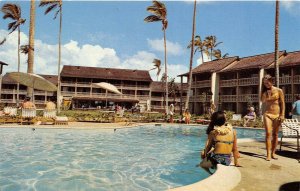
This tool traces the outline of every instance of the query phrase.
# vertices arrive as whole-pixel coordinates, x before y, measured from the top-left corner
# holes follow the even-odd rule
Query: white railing
[[[259,85],[259,79],[258,77],[254,77],[252,78],[244,78],[238,79],[238,85],[242,86],[245,85]]]
[[[17,94],[17,90],[9,89],[2,89],[1,92],[1,94]],[[27,94],[27,91],[25,90],[19,90],[19,94]]]
[[[294,83],[298,83],[296,84],[300,83],[300,75],[296,75],[295,77],[294,75],[294,81],[293,79]]]
[[[76,82],[63,82],[62,81],[61,86],[74,86],[72,87],[76,86]]]
[[[1,99],[1,102],[4,103],[16,103],[16,100],[10,99]]]
[[[206,87],[210,87],[211,85],[211,80],[204,80],[202,81],[196,81],[192,82],[192,88],[197,88]]]
[[[231,79],[233,80],[220,80],[220,86],[222,87],[226,87],[237,86],[237,80],[235,79]]]
[[[220,97],[220,101],[223,102],[236,102],[237,100],[237,96],[235,95],[221,95]]]
[[[282,84],[290,84],[291,82],[291,76],[284,76],[279,78],[279,83]]]
[[[238,97],[238,101],[241,102],[257,102],[259,101],[258,94],[242,94],[244,95],[239,95]]]

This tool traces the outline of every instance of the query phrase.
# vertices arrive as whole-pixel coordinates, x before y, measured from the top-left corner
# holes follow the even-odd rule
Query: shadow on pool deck
[[[296,181],[298,182],[291,182],[284,184],[280,186],[279,191],[296,191],[300,190],[300,181]]]

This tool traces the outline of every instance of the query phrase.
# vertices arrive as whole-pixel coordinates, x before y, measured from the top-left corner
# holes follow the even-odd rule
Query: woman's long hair
[[[213,129],[214,131],[214,126],[221,126],[225,124],[226,120],[225,113],[222,111],[216,111],[218,112],[214,112],[211,116],[211,119],[210,124],[209,124],[207,129],[206,132],[208,135]]]
[[[265,86],[264,84],[264,80],[267,80],[273,84],[274,83],[273,80],[272,76],[268,74],[267,74],[263,77],[262,82],[262,87],[261,85],[262,89],[262,92],[261,90],[262,94],[266,92],[268,90]]]

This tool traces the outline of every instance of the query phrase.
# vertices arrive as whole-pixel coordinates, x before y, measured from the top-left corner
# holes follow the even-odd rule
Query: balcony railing
[[[279,78],[279,83],[282,84],[289,84],[293,81],[291,81],[291,76],[284,76]]]
[[[285,102],[292,102],[293,101],[293,97],[292,94],[285,94]]]
[[[220,86],[222,87],[226,87],[237,86],[237,80],[235,79],[231,79],[233,80],[220,80]]]
[[[210,95],[205,96],[201,95],[194,95],[196,96],[191,96],[190,98],[190,102],[209,102],[212,98],[212,96]]]
[[[205,80],[201,81],[196,81],[192,82],[192,88],[196,88],[209,87],[211,86],[211,80]]]
[[[300,82],[300,75],[296,75],[295,77],[294,75],[294,81],[293,79],[294,83],[299,84]]]
[[[244,78],[238,79],[238,85],[242,86],[253,85],[259,85],[259,79],[258,77],[254,77],[252,78]]]
[[[238,102],[257,102],[259,101],[258,94],[242,94],[244,95],[239,95],[238,98]]]
[[[237,100],[237,96],[235,95],[221,95],[220,97],[220,101],[223,102],[236,102]]]

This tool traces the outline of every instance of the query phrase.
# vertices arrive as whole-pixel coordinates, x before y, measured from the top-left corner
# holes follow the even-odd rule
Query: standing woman
[[[283,92],[280,88],[274,87],[273,84],[272,78],[270,75],[266,75],[263,79],[262,91],[261,100],[263,104],[262,110],[263,116],[264,127],[266,131],[266,142],[267,156],[266,161],[270,161],[271,157],[273,159],[277,159],[275,155],[276,147],[278,143],[278,134],[279,128],[284,119],[285,113],[285,104]]]

